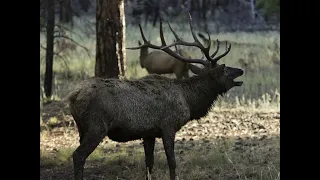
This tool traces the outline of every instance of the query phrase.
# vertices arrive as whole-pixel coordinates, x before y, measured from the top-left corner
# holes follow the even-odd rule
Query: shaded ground
[[[175,149],[177,162],[177,172],[181,180],[198,180],[220,179],[224,180],[245,179],[280,179],[280,111],[247,111],[214,109],[214,111],[200,121],[193,121],[189,123],[177,133]],[[96,179],[113,180],[136,180],[144,179],[144,158],[143,147],[140,140],[126,143],[117,143],[105,138],[88,159],[85,168],[85,179],[90,180]],[[73,172],[71,155],[75,148],[79,145],[77,131],[72,123],[64,123],[69,125],[46,130],[42,130],[40,134],[40,180],[47,180],[60,179],[62,180],[73,179]],[[152,177],[158,180],[168,179],[168,169],[165,154],[163,148],[162,141],[158,138],[155,149],[155,165]],[[71,122],[72,118],[68,114],[61,116],[66,122]]]

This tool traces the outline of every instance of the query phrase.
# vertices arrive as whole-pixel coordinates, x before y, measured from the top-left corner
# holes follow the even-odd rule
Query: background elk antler
[[[216,66],[217,61],[223,57],[227,54],[228,54],[231,48],[231,44],[230,43],[227,47],[227,41],[226,44],[226,51],[222,54],[216,57],[214,57],[217,53],[219,49],[219,42],[217,38],[217,47],[213,54],[209,55],[211,44],[209,43],[207,47],[204,47],[200,42],[195,34],[192,21],[191,15],[188,13],[188,18],[191,31],[194,42],[187,42],[182,40],[176,33],[172,28],[170,24],[168,23],[170,29],[174,35],[176,39],[177,40],[173,43],[169,45],[166,44],[165,39],[163,33],[162,22],[162,18],[160,21],[160,36],[161,42],[162,44],[160,46],[154,45],[147,41],[143,32],[141,25],[139,23],[139,27],[142,38],[144,42],[144,44],[138,47],[134,47],[128,48],[126,49],[139,49],[145,47],[147,47],[155,49],[159,49],[164,51],[170,55],[182,61],[190,63],[199,63],[205,66],[210,66],[208,65]],[[194,59],[186,58],[178,54],[173,52],[169,47],[174,46],[176,45],[193,46],[200,48],[200,49],[208,61],[206,61],[202,59]],[[209,40],[211,40],[209,33],[207,33],[208,35]]]

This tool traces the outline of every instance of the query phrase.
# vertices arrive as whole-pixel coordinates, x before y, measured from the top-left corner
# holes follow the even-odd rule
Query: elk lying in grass
[[[149,74],[169,74],[173,73],[175,74],[177,79],[182,79],[182,77],[187,78],[189,77],[189,71],[190,67],[189,63],[184,62],[179,60],[163,51],[156,50],[151,52],[148,51],[148,47],[147,45],[143,46],[142,45],[140,41],[138,41],[139,46],[141,46],[140,53],[139,62],[140,60],[140,66],[148,71]],[[176,52],[177,53],[184,57],[191,58],[191,56],[185,51],[181,49],[177,49]]]
[[[140,79],[134,80],[105,79],[95,78],[89,79],[80,84],[78,88],[69,94],[68,98],[70,111],[76,123],[80,138],[80,145],[73,153],[74,178],[77,180],[83,180],[83,175],[84,165],[87,158],[99,144],[102,139],[107,136],[112,140],[119,142],[125,142],[135,140],[142,139],[144,147],[146,168],[146,175],[151,174],[153,169],[155,138],[162,138],[164,148],[169,168],[170,176],[170,180],[176,180],[176,163],[174,149],[175,134],[188,122],[206,116],[209,110],[219,95],[222,95],[235,86],[241,86],[242,82],[233,81],[236,78],[243,75],[243,71],[239,69],[217,64],[217,61],[226,55],[231,49],[231,45],[227,46],[226,51],[222,54],[216,57],[219,47],[219,45],[212,55],[209,54],[210,46],[206,47],[202,45],[194,34],[192,21],[189,13],[189,22],[192,34],[195,41],[191,43],[183,41],[178,37],[169,24],[170,29],[177,39],[175,43],[167,46],[163,35],[162,22],[160,22],[160,34],[162,45],[159,46],[151,44],[147,41],[140,26],[141,35],[144,41],[144,45],[132,49],[139,49],[147,46],[154,49],[159,49],[184,62],[191,63],[200,63],[206,67],[198,70],[197,75],[184,79],[172,79],[154,74]],[[183,57],[169,48],[175,45],[195,46],[200,48],[207,60],[199,59],[191,59]]]

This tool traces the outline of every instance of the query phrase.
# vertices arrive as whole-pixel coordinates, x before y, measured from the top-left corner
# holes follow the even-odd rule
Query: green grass
[[[258,44],[254,46],[234,46],[226,57],[218,62],[225,63],[229,66],[237,67],[241,67],[240,58],[244,59],[249,65],[245,70],[245,74],[239,78],[245,82],[241,87],[233,88],[226,97],[220,99],[220,101],[230,102],[235,103],[237,98],[242,104],[252,105],[253,100],[258,105],[258,100],[269,94],[271,97],[269,104],[276,104],[280,102],[280,66],[273,63],[275,57],[280,59],[280,52],[272,50],[276,43],[280,48],[280,34],[277,32],[260,32],[252,33],[238,32],[236,33],[227,33],[211,34],[212,39],[228,40],[234,42],[252,44]],[[82,45],[89,49],[91,55],[89,57],[85,50],[79,47],[73,52],[64,51],[62,60],[59,56],[55,56],[53,65],[54,75],[53,99],[57,99],[65,97],[74,87],[78,82],[94,75],[95,55],[95,35],[86,36],[78,30],[74,30],[77,34],[71,34],[72,38]],[[139,57],[139,50],[126,50],[127,71],[126,74],[127,78],[138,78],[147,75],[146,70],[141,68],[138,61]],[[142,39],[141,38],[138,26],[127,25],[126,30],[126,47],[130,47],[137,46],[137,41]],[[184,40],[193,41],[188,24],[178,24],[172,23],[173,28]],[[146,37],[153,43],[160,44],[159,33],[158,28],[153,28],[149,23],[147,27],[143,27]],[[44,60],[45,51],[40,50],[40,84],[43,84],[45,68],[45,58]],[[164,24],[164,33],[168,43],[173,42],[173,36],[166,24]],[[200,50],[194,48],[184,47],[193,57],[201,57]],[[45,46],[45,38],[41,35],[40,42]],[[224,50],[223,45],[220,49],[221,54]],[[216,104],[224,104],[219,102]]]
[[[280,179],[280,150],[279,137],[276,137],[268,141],[266,148],[262,146],[243,145],[241,150],[235,150],[235,145],[237,141],[235,139],[217,140],[212,144],[203,144],[196,142],[194,148],[187,149],[177,146],[176,151],[177,170],[176,171],[180,179],[201,180],[208,179],[219,179],[223,180],[228,179],[254,180],[258,179],[265,180],[273,180]],[[133,147],[133,151],[127,148],[116,148],[111,146],[102,148],[99,147],[88,157],[85,170],[85,177],[97,176],[102,177],[93,179],[101,179],[105,178],[110,179],[134,179],[132,180],[144,179],[145,166],[143,149],[142,145]],[[72,173],[72,158],[73,148],[58,149],[54,157],[47,153],[42,152],[40,156],[42,166],[47,168],[56,167],[56,171],[62,172],[61,178],[65,178]],[[162,148],[162,142],[156,144],[154,170],[152,176],[157,179],[169,179],[169,173],[165,154]],[[251,140],[246,140],[244,144],[250,144]],[[117,149],[111,153],[107,151],[109,149]],[[272,146],[272,149],[267,147]]]

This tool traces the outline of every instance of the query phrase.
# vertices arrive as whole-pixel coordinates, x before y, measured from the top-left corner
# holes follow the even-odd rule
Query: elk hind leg
[[[96,148],[105,136],[106,134],[106,130],[102,128],[104,128],[105,127],[102,127],[94,129],[83,134],[82,135],[81,143],[79,147],[74,151],[73,156],[74,175],[74,179],[77,180],[83,180],[83,175],[84,165],[87,158]]]
[[[154,150],[155,142],[155,138],[150,138],[152,139],[144,139],[143,143],[144,147],[145,156],[146,172],[146,180],[151,180],[148,175],[151,175],[154,163]]]

